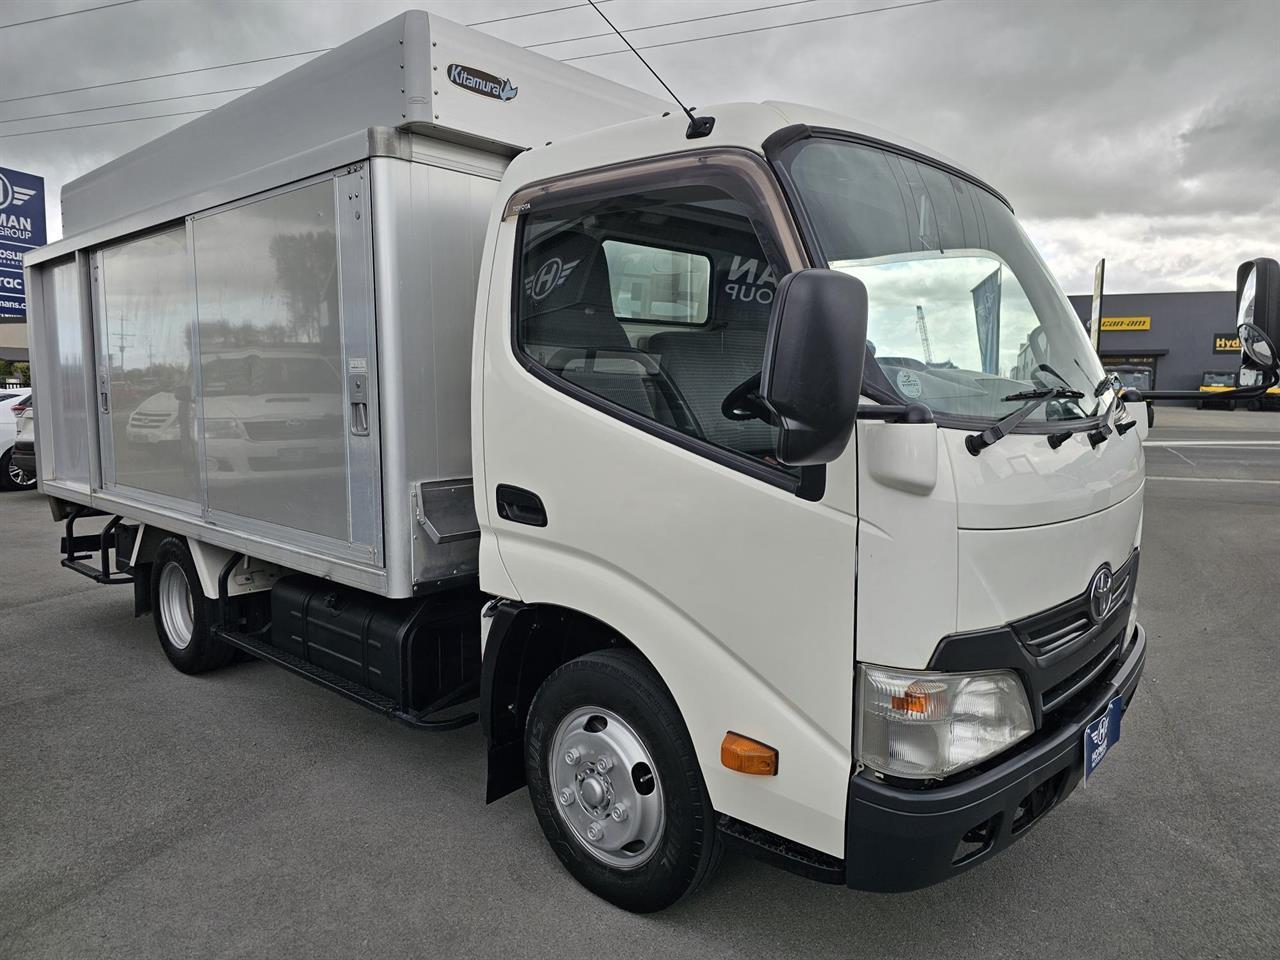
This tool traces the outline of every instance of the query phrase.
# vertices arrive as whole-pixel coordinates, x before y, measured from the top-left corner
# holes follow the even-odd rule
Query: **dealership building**
[[[1239,370],[1239,343],[1235,331],[1235,291],[1209,291],[1129,294],[1105,294],[1099,350],[1105,369],[1117,373],[1126,385],[1148,390],[1198,390],[1206,372],[1214,371],[1234,373]],[[1091,308],[1090,295],[1069,297],[1082,322],[1087,324]]]

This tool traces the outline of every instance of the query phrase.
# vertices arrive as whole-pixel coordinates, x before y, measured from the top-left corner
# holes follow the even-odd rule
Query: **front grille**
[[[249,420],[241,421],[249,440],[266,441],[304,439],[314,439],[335,436],[341,433],[342,426],[339,416],[328,416],[320,418],[291,419]]]
[[[1015,622],[1011,625],[1030,654],[1038,659],[1048,658],[1051,662],[1071,651],[1105,626],[1121,608],[1127,608],[1132,599],[1133,587],[1136,582],[1138,554],[1135,550],[1121,567],[1113,573],[1111,600],[1102,617],[1095,623],[1090,608],[1090,598],[1086,592],[1058,606]]]
[[[1045,656],[1069,646],[1086,633],[1093,625],[1088,613],[1074,612],[1060,619],[1028,630],[1023,643],[1036,657]]]
[[[135,412],[130,418],[130,425],[138,427],[150,427],[163,425],[171,419],[171,414],[165,413],[149,413]]]
[[[345,462],[345,451],[340,451],[309,454],[304,457],[291,458],[287,457],[262,457],[252,456],[247,459],[249,470],[256,472],[283,472],[328,467],[342,466]]]
[[[1010,627],[1038,669],[1041,713],[1048,714],[1069,701],[1094,683],[1120,655],[1136,583],[1139,552],[1134,550],[1124,564],[1113,572],[1110,599],[1101,617],[1094,619],[1088,591],[1052,609],[1011,623]]]
[[[1084,696],[1093,696],[1095,687],[1106,681],[1127,648],[1129,638],[1125,634],[1136,590],[1139,554],[1136,548],[1119,568],[1112,572],[1111,598],[1101,616],[1094,618],[1090,607],[1089,586],[1078,595],[1050,609],[999,626],[944,636],[930,660],[929,669],[947,672],[966,672],[998,668],[1015,670],[1025,682],[1037,730],[1054,724],[1053,714]]]
[[[1118,640],[1107,644],[1094,656],[1083,665],[1065,678],[1042,693],[1042,709],[1044,713],[1050,713],[1087,687],[1117,658],[1121,646]]]

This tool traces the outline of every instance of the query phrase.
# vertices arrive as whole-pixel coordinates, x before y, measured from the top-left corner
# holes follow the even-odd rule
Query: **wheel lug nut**
[[[600,842],[604,834],[604,829],[602,824],[598,822],[592,822],[588,828],[587,833],[588,838],[594,842]]]
[[[612,810],[610,815],[614,821],[620,823],[628,819],[629,813],[627,806],[624,802],[619,802]]]
[[[566,787],[562,789],[559,795],[560,802],[565,805],[568,805],[572,803],[574,799],[574,793],[571,787],[566,786]]]
[[[601,754],[596,761],[596,770],[602,773],[608,772],[613,767],[613,760],[608,754]]]
[[[581,758],[581,753],[579,749],[575,747],[568,750],[565,755],[564,759],[567,764],[574,765],[578,763]]]

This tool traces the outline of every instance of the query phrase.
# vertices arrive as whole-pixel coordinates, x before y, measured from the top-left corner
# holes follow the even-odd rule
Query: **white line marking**
[[[1196,464],[1192,460],[1181,453],[1174,447],[1168,447],[1169,452],[1173,454],[1195,468]]]
[[[1272,485],[1280,485],[1280,479],[1221,478],[1205,477],[1147,476],[1147,480],[1160,480],[1186,482],[1201,482],[1208,483],[1221,482]]]
[[[1178,440],[1147,440],[1143,446],[1162,447],[1192,447],[1196,446],[1211,447],[1280,447],[1280,439],[1272,440],[1241,440],[1225,439],[1203,440]]]

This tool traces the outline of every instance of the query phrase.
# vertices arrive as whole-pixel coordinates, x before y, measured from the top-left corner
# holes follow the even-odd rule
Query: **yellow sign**
[[[1215,334],[1213,352],[1216,353],[1237,353],[1242,348],[1238,334]]]
[[[1143,317],[1104,317],[1101,321],[1101,331],[1145,331],[1151,329],[1151,319],[1148,315]]]

